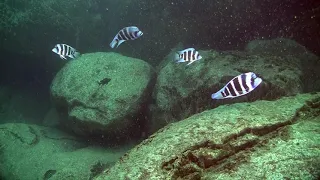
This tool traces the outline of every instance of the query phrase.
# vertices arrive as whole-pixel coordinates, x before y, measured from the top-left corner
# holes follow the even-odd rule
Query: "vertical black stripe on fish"
[[[226,87],[223,92],[224,92],[226,96],[229,96],[230,94],[230,92],[228,88]]]
[[[253,89],[254,87],[255,78],[251,77],[250,81],[251,79],[251,83],[250,83],[252,87]]]
[[[135,31],[134,33],[134,37],[137,38],[138,36],[139,31]]]
[[[125,40],[124,34],[122,29],[118,34],[119,34],[119,40]]]
[[[132,40],[136,39],[135,38],[134,33],[133,32],[129,32],[130,38]]]
[[[66,56],[67,54],[67,50],[68,48],[64,43],[63,48],[63,55]]]
[[[239,92],[241,95],[242,90],[243,91],[241,87],[241,85],[239,81],[240,81],[242,80],[238,78],[240,77],[236,78],[233,80],[233,82],[234,86],[237,92]]]
[[[69,48],[71,47],[66,45],[66,55],[69,55],[71,49]]]
[[[226,97],[227,96],[225,92],[222,91],[221,93],[223,97]]]
[[[190,59],[193,60],[195,60],[195,55],[196,51],[192,51]]]
[[[188,61],[187,52],[185,50],[183,54],[183,59],[186,61]]]
[[[71,55],[71,47],[67,46],[66,51],[67,49],[66,55]]]
[[[192,60],[192,51],[188,51],[188,58],[191,62]]]
[[[61,48],[61,45],[59,44],[57,45],[58,51],[57,50],[58,54],[62,55],[61,54],[62,50]]]
[[[129,31],[129,29],[127,29],[127,33],[128,33],[131,40],[135,39],[134,33]]]
[[[232,86],[231,83],[227,83],[229,84],[226,86],[228,89],[232,96],[236,96],[235,90]]]
[[[119,40],[123,40],[123,37],[121,37],[120,32],[117,34],[117,39],[116,37],[117,40],[117,44]]]
[[[65,46],[66,45],[62,44],[62,51],[61,53],[64,57],[65,53]]]
[[[69,48],[66,44],[65,46],[65,55],[68,55],[68,52]]]
[[[242,74],[241,77],[242,84],[245,90],[248,91],[249,89],[248,85],[247,87],[246,79],[246,75],[244,74]]]
[[[74,53],[74,51],[73,53],[74,49],[72,47],[68,46],[68,52],[69,50],[68,55],[70,55]]]
[[[127,38],[124,33],[124,30],[121,30],[119,33],[119,34],[121,38],[121,40],[127,40]]]
[[[129,33],[128,34],[128,29],[127,28],[123,30],[124,35],[126,39],[124,40],[130,40],[131,39]]]
[[[61,54],[64,55],[65,55],[65,45],[63,43],[62,47],[62,51]]]
[[[198,52],[196,50],[193,55],[193,59],[196,60],[194,59],[198,59]]]
[[[125,32],[126,37],[131,40],[132,39],[131,35],[129,31],[129,28],[125,28],[124,32]]]

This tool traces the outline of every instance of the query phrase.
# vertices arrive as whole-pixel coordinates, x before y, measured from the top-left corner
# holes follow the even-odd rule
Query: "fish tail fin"
[[[221,94],[222,91],[221,90],[217,92],[212,94],[211,97],[213,99],[223,99],[222,92]]]
[[[81,55],[80,52],[76,51],[74,53],[74,58],[76,58],[80,56]]]
[[[211,96],[212,99],[221,99],[219,97],[219,93],[213,93]]]
[[[176,62],[180,60],[180,55],[177,51],[174,56],[174,61]]]
[[[118,42],[118,40],[116,38],[114,39],[113,40],[110,44],[110,47],[113,48],[115,47]]]

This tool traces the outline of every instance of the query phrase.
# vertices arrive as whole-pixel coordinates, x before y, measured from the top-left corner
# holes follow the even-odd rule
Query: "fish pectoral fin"
[[[122,43],[126,40],[119,40],[117,44],[117,47]]]
[[[65,56],[61,55],[60,54],[60,58],[66,60],[67,60]]]
[[[184,59],[180,59],[175,62],[178,63],[185,62],[185,60]]]
[[[72,54],[68,55],[68,57],[74,59],[76,57]]]
[[[187,65],[187,66],[193,63],[194,62],[196,61],[190,61]]]

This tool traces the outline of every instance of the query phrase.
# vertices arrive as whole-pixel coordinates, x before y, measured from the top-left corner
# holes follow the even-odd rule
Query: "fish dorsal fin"
[[[195,51],[195,49],[193,48],[187,48],[187,49],[180,51],[178,51],[179,54],[183,54],[184,52],[191,51]]]
[[[128,31],[131,32],[135,31],[139,31],[139,29],[135,26],[130,26],[129,28],[128,26]]]

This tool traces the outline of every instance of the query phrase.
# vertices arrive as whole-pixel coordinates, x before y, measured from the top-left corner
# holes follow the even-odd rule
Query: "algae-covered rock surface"
[[[282,98],[275,101],[258,101],[250,103],[241,103],[230,105],[226,105],[194,115],[189,118],[169,125],[161,129],[126,154],[112,167],[107,169],[101,174],[95,178],[96,180],[117,179],[147,179],[151,180],[180,179],[294,179],[320,179],[320,94],[303,94],[295,96]]]
[[[110,166],[124,153],[125,149],[123,150],[90,146],[77,138],[55,129],[34,125],[16,123],[0,124],[0,179],[7,180],[63,180],[69,180],[73,179],[82,180],[89,180],[103,169]]]
[[[300,56],[300,59],[305,59],[305,61],[309,61],[313,59],[317,59],[317,56],[316,56],[312,53],[305,47],[299,44],[295,41],[290,39],[282,38],[275,38],[277,39],[263,40],[254,40],[249,42],[246,47],[245,50],[251,54],[271,54],[277,56],[292,56],[292,55],[296,56]]]
[[[320,65],[319,57],[306,50],[306,48],[294,41],[289,39],[257,41],[250,42],[246,51],[199,51],[203,58],[199,61],[195,62],[189,66],[182,63],[175,63],[171,61],[164,60],[166,64],[162,64],[158,74],[157,81],[153,95],[155,102],[153,108],[152,127],[156,129],[171,121],[175,121],[187,118],[189,116],[220,105],[230,103],[254,101],[258,99],[273,100],[284,96],[288,96],[306,92],[315,91],[320,89],[319,79],[320,75],[319,71]],[[263,79],[263,83],[252,92],[245,96],[236,98],[217,101],[211,99],[211,94],[220,90],[229,81],[234,77],[247,72],[253,72]],[[319,83],[318,87],[312,86]],[[276,53],[272,51],[280,50]]]
[[[84,54],[79,58],[70,62],[60,70],[53,81],[51,88],[51,93],[57,109],[60,114],[65,114],[66,119],[61,122],[78,134],[83,135],[98,135],[111,136],[116,134],[118,136],[134,132],[134,129],[128,129],[140,124],[144,116],[145,107],[151,92],[153,72],[152,67],[147,63],[141,60],[128,57],[115,53],[102,53],[96,53]]]

